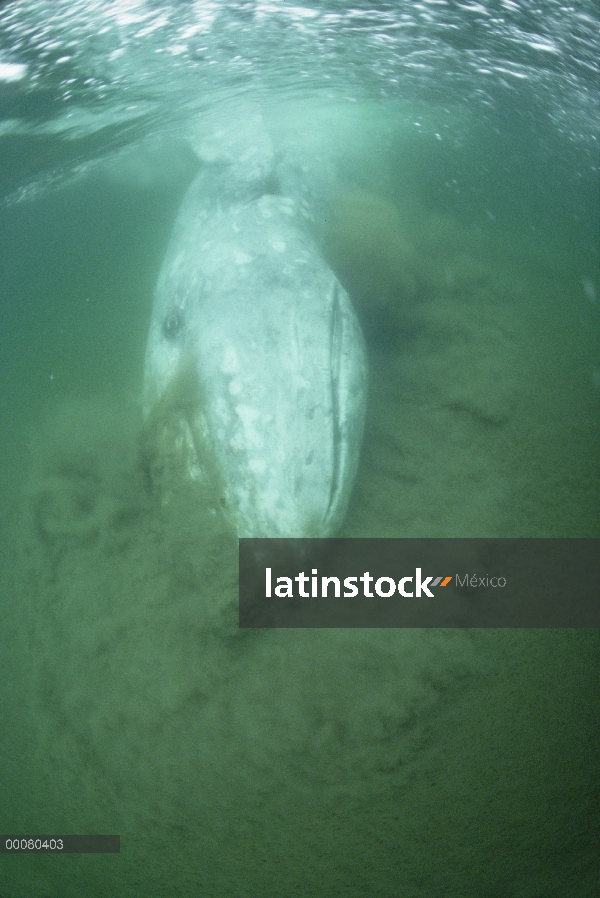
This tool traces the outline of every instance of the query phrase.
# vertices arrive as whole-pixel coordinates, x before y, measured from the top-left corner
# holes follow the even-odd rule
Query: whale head
[[[276,193],[253,190],[248,197],[240,186],[224,184],[215,190],[215,173],[202,172],[190,187],[179,212],[157,284],[146,354],[144,392],[144,413],[150,419],[158,407],[179,421],[176,440],[187,455],[186,476],[198,479],[206,475],[203,459],[212,458],[220,481],[221,503],[239,537],[322,537],[338,530],[344,517],[357,468],[366,403],[367,367],[362,335],[348,295],[322,257],[307,226],[304,204]]]

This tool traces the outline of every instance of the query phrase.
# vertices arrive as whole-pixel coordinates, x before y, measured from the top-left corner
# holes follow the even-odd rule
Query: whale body
[[[206,476],[202,462],[207,444],[217,465],[223,505],[239,537],[321,537],[335,533],[344,518],[358,463],[366,403],[367,365],[362,334],[348,295],[322,257],[312,233],[305,198],[283,195],[273,171],[259,172],[255,178],[240,177],[231,165],[205,166],[190,185],[177,216],[156,287],[145,360],[144,411],[148,418],[161,403],[169,405],[170,387],[184,370],[193,372],[198,392],[198,403],[173,403],[180,420],[178,443],[188,452],[187,475],[198,480]]]

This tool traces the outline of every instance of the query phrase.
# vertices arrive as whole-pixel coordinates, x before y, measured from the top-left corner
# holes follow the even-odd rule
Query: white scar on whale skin
[[[202,401],[177,407],[175,412],[188,417],[188,432],[208,440],[219,470],[225,506],[238,535],[255,537],[321,537],[335,532],[343,521],[356,472],[362,436],[367,386],[367,368],[362,334],[348,296],[321,255],[305,221],[302,202],[270,192],[273,188],[233,180],[233,173],[225,168],[204,169],[193,181],[182,203],[158,280],[146,354],[144,404],[147,416],[167,392],[184,364],[194,368]],[[189,475],[199,470],[198,459],[190,457]]]

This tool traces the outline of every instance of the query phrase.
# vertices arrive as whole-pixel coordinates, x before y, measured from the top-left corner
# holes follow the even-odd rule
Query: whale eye
[[[173,339],[177,337],[182,329],[184,324],[184,319],[183,312],[177,309],[170,312],[165,319],[162,326],[164,336],[168,339]]]

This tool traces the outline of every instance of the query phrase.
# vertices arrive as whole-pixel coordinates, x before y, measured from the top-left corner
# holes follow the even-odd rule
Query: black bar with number
[[[120,835],[1,835],[0,840],[0,853],[44,853],[48,854],[71,853],[120,853]]]

